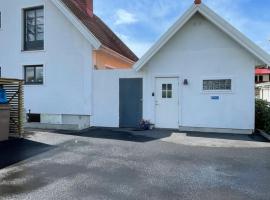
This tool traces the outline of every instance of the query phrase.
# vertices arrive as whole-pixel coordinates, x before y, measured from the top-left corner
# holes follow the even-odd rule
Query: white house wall
[[[68,20],[50,1],[44,0],[34,0],[12,1],[0,0],[0,10],[2,14],[2,27],[0,31],[0,65],[2,68],[2,76],[10,78],[23,78],[23,65],[27,65],[44,64],[44,85],[38,86],[25,86],[25,107],[28,112],[30,108],[32,113],[59,114],[91,115],[91,111],[92,81],[91,83],[92,73],[92,48],[90,44]],[[45,51],[22,52],[23,34],[23,19],[22,8],[44,5],[45,25],[45,34],[44,39]]]
[[[247,133],[254,129],[255,100],[254,68],[258,61],[238,44],[201,16],[197,14],[148,62],[140,72],[136,72],[132,70],[112,71],[94,71],[93,120],[93,126],[119,127],[119,78],[128,78],[143,77],[143,118],[155,123],[155,99],[152,95],[155,90],[155,77],[179,77],[180,83],[179,89],[180,93],[179,122],[179,127],[190,127],[219,129],[223,132],[227,130],[246,130]],[[202,92],[202,79],[232,78],[232,92],[219,93],[215,92],[211,93]],[[211,96],[219,96],[220,100],[212,100]],[[183,85],[184,78],[188,80],[188,85]]]
[[[93,116],[90,123],[94,126],[103,127],[119,127],[119,78],[143,78],[142,74],[134,72],[133,70],[95,70],[93,74],[93,85],[94,89],[93,100]]]
[[[196,14],[188,23],[144,66],[143,71],[146,76],[144,82],[147,90],[144,103],[144,110],[145,108],[144,118],[149,119],[155,123],[155,97],[151,96],[155,84],[154,77],[173,77],[178,76],[180,79],[180,106],[179,110],[180,116],[180,126],[189,127],[203,127],[218,128],[241,129],[254,129],[254,67],[257,60],[239,45],[200,15]],[[230,93],[213,93],[209,94],[202,91],[202,80],[205,78],[232,78],[233,86],[233,91]],[[211,100],[211,96],[219,96],[221,100]],[[184,78],[190,83],[186,86],[182,85]]]

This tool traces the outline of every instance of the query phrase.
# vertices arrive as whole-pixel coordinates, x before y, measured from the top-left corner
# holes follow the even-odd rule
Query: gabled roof
[[[97,50],[102,46],[104,46],[129,59],[136,62],[138,58],[119,38],[99,17],[95,15],[91,16],[88,14],[85,5],[84,0],[52,0],[60,10],[64,12],[64,14],[68,15],[71,13],[78,21],[74,20],[73,24],[78,27],[80,31],[85,29],[88,31],[88,35],[84,34],[88,40],[90,37],[91,42],[94,42],[94,46]],[[67,17],[72,20],[72,15]],[[68,9],[69,13],[65,13]]]
[[[237,42],[253,55],[265,64],[270,65],[270,57],[268,53],[267,53],[245,36],[239,31],[219,16],[204,4],[193,4],[175,24],[155,43],[137,63],[132,67],[137,71],[139,71],[167,42],[187,23],[196,13],[200,13],[202,15],[211,22]]]

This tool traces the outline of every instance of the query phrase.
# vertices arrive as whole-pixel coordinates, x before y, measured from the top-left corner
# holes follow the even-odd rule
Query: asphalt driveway
[[[251,199],[270,199],[270,145],[260,137],[254,137],[235,135],[188,133],[177,133],[173,131],[129,132],[114,130],[91,129],[81,133],[67,132],[45,132],[33,131],[28,136],[29,140],[55,147],[24,161],[0,170],[0,199],[91,199],[95,200],[104,199],[113,199],[117,200],[136,199],[140,200],[145,199],[161,200],[170,199],[201,199],[206,200]]]

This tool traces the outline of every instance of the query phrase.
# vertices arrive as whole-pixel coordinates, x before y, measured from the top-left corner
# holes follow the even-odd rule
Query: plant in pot
[[[153,129],[153,124],[150,124],[152,123],[148,120],[146,120],[142,119],[140,123],[140,128],[144,130],[149,130]]]

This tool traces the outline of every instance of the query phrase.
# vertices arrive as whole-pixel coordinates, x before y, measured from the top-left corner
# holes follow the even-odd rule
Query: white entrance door
[[[156,110],[155,115],[155,126],[158,128],[179,128],[179,79],[177,78],[156,78],[156,90],[155,94],[156,98],[155,104]]]

